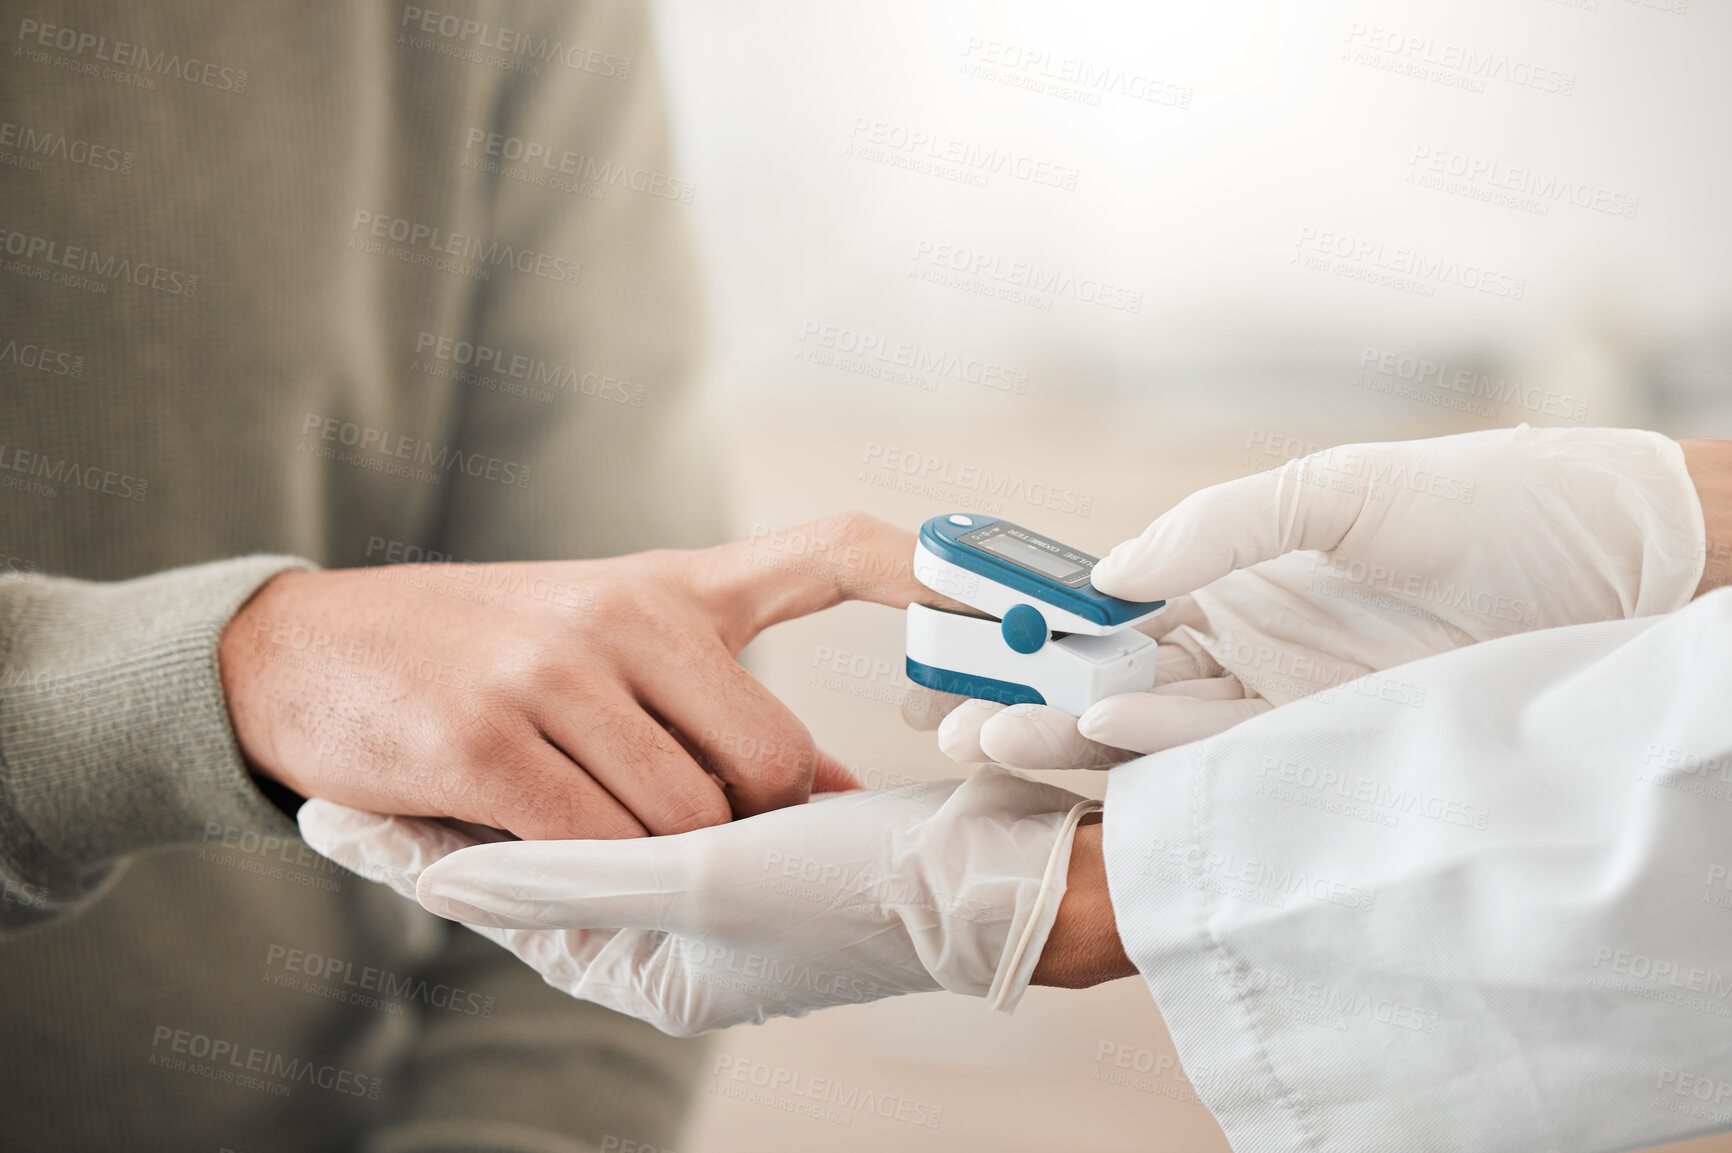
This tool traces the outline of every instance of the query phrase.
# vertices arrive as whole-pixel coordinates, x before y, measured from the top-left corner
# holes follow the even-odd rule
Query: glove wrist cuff
[[[1026,920],[1020,925],[1012,924],[1005,953],[986,996],[990,1009],[1012,1013],[1029,985],[1057,916],[1067,885],[1069,862],[1077,828],[1084,816],[1103,811],[1103,802],[1096,800],[1083,800],[1072,806],[1061,824]]]

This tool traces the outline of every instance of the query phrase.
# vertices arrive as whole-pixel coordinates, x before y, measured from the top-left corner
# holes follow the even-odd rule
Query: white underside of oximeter
[[[1004,640],[999,623],[911,604],[907,611],[906,653],[910,659],[937,669],[1026,686],[1039,693],[1048,705],[1077,717],[1106,696],[1149,690],[1155,680],[1156,642],[1128,627],[1104,636],[1076,635],[1050,640],[1034,653],[1016,653]],[[923,583],[976,607],[983,607],[921,577]]]
[[[1002,618],[1016,605],[1028,605],[1038,610],[1046,621],[1049,631],[1100,636],[1130,627],[1155,615],[1159,609],[1122,623],[1110,626],[1101,625],[1027,594],[990,580],[938,556],[917,541],[913,565],[914,577],[925,586],[978,610]]]

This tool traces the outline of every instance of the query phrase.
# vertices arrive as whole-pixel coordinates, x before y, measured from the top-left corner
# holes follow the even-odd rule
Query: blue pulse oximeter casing
[[[909,605],[907,667],[909,679],[928,688],[1010,703],[1045,703],[1078,715],[1102,696],[1149,689],[1154,675],[1154,643],[1131,627],[1161,611],[1165,602],[1130,602],[1098,592],[1089,581],[1096,558],[1007,521],[973,514],[954,513],[931,518],[921,527],[915,551],[914,574],[923,584],[996,619],[992,620]]]

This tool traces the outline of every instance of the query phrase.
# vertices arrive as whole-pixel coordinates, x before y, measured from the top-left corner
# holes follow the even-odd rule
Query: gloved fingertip
[[[1098,744],[1137,753],[1148,753],[1166,747],[1163,742],[1150,740],[1150,728],[1159,726],[1158,716],[1167,706],[1166,699],[1146,692],[1122,694],[1105,698],[1095,704],[1078,719],[1077,730],[1083,737]]]
[[[1111,744],[1114,726],[1115,697],[1108,697],[1094,704],[1077,719],[1077,731],[1085,738],[1098,743]]]
[[[444,886],[439,873],[431,867],[420,874],[415,887],[415,899],[428,911],[443,918],[468,924],[492,927],[513,927],[497,920],[494,914],[461,898]]]
[[[1102,762],[1102,752],[1080,737],[1076,727],[1076,718],[1058,709],[1042,705],[1016,705],[1006,709],[983,726],[980,741],[983,750],[995,761],[1024,770],[1060,770],[1098,767]]]
[[[441,918],[465,924],[488,928],[497,928],[490,919],[490,915],[484,910],[454,899],[433,895],[424,895],[418,888],[417,900],[425,910]]]
[[[980,744],[980,734],[984,724],[1004,708],[999,703],[970,698],[952,710],[938,727],[937,742],[941,752],[951,759],[963,763],[980,763],[990,759]]]
[[[1122,599],[1136,601],[1168,600],[1202,586],[1219,574],[1211,564],[1203,572],[1194,572],[1196,557],[1192,550],[1181,550],[1166,543],[1171,534],[1163,533],[1158,522],[1142,536],[1116,546],[1095,565],[1091,573],[1091,582],[1098,591]]]
[[[1145,583],[1140,574],[1141,566],[1135,562],[1140,558],[1133,555],[1134,548],[1141,541],[1128,541],[1117,545],[1095,564],[1090,577],[1091,584],[1100,592],[1123,599],[1142,599],[1139,594],[1141,587]]]

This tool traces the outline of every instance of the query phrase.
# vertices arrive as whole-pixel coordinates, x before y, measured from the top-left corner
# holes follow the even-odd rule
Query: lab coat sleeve
[[[1376,674],[1283,707],[1211,739],[1113,769],[1104,818],[1109,885],[1121,937],[1165,1016],[1188,1074],[1238,1153],[1637,1149],[1732,1125],[1732,593],[1725,589],[1666,617],[1547,630],[1485,643]]]
[[[172,570],[132,580],[103,583],[26,574],[0,579],[0,933],[46,921],[87,899],[112,875],[119,858],[144,849],[252,834],[294,837],[296,828],[253,786],[230,724],[217,663],[218,640],[232,616],[270,576],[308,563],[291,557],[257,556]]]

